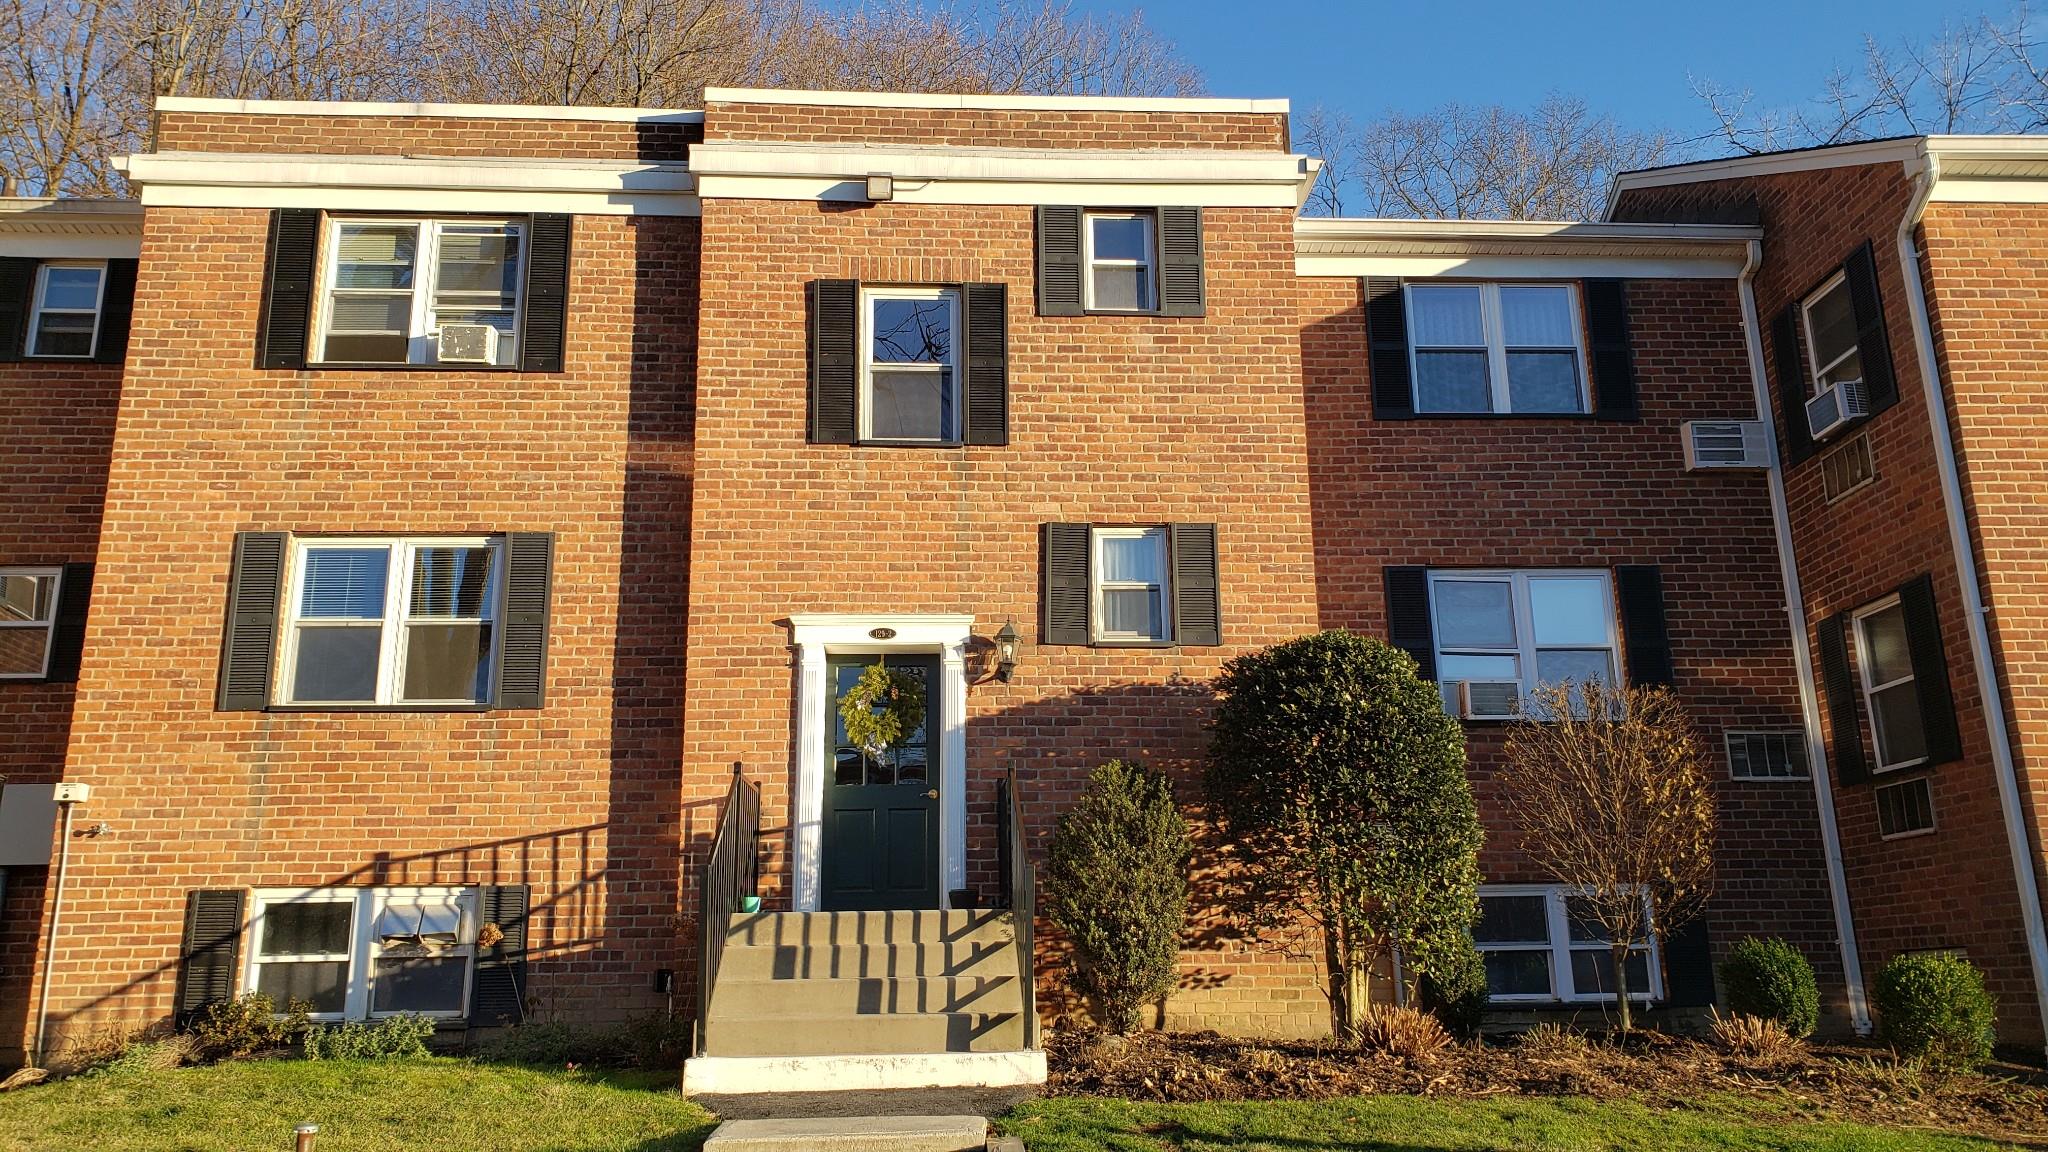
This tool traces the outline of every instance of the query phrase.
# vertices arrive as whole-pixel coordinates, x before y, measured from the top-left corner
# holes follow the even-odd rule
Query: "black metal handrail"
[[[705,1055],[705,1027],[713,989],[733,914],[738,911],[741,898],[754,893],[758,877],[758,841],[760,818],[760,787],[745,780],[741,765],[736,763],[715,840],[702,872],[699,893],[699,963],[694,1045],[694,1055]]]
[[[1022,998],[1026,1048],[1036,1048],[1039,1044],[1039,1021],[1035,1003],[1035,979],[1033,934],[1035,915],[1035,880],[1014,764],[998,784],[999,863],[1001,867],[1003,905],[1012,911]]]

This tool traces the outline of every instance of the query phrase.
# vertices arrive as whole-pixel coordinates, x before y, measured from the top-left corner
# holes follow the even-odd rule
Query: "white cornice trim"
[[[143,208],[134,200],[74,200],[24,197],[0,199],[0,256],[45,259],[117,259],[138,257],[140,252]]]
[[[477,119],[511,119],[651,123],[702,123],[703,111],[653,108],[409,102],[273,100],[255,100],[162,96],[156,99],[157,111],[256,115],[394,117]]]
[[[1345,219],[1307,218],[1296,223],[1296,268],[1300,276],[1359,276],[1511,278],[1735,278],[1743,268],[1749,241],[1762,237],[1761,229],[1742,226],[1505,221]]]
[[[1746,177],[1893,162],[1911,162],[1920,156],[1924,137],[1913,137],[1723,158],[1621,173],[1611,180],[1607,211],[1610,217],[1620,195],[1626,191]]]
[[[120,161],[147,206],[212,207],[308,207],[332,209],[515,212],[547,211],[620,215],[698,215],[694,179],[683,164],[630,161],[481,158],[366,157],[169,152],[133,155]]]
[[[850,107],[986,110],[1026,110],[1158,113],[1224,113],[1287,114],[1291,106],[1288,99],[1129,97],[1014,94],[955,94],[887,92],[811,91],[733,87],[711,87],[704,90],[704,103],[729,103]]]

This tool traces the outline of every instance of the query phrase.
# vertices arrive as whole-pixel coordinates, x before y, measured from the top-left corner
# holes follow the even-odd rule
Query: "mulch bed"
[[[1115,1039],[1084,1031],[1060,1030],[1047,1035],[1051,1094],[1181,1102],[1326,1098],[1376,1094],[1401,1094],[1469,1098],[1505,1096],[1631,1098],[1654,1107],[1687,1108],[1704,1095],[1725,1094],[1755,1099],[1798,1115],[1904,1128],[1937,1128],[2048,1147],[2048,1087],[2040,1073],[2018,1068],[1942,1075],[1901,1066],[1875,1045],[1812,1045],[1788,1058],[1769,1063],[1737,1059],[1706,1042],[1654,1033],[1635,1033],[1625,1043],[1596,1040],[1521,1044],[1509,1038],[1451,1047],[1419,1061],[1326,1041],[1248,1040],[1207,1033],[1143,1033]]]

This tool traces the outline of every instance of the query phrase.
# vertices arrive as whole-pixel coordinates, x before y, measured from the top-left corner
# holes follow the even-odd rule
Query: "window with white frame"
[[[455,219],[334,218],[328,222],[317,360],[329,363],[404,364],[458,363],[509,368],[517,364],[523,229],[522,222]]]
[[[1809,391],[1816,395],[1839,382],[1863,379],[1863,373],[1852,297],[1845,274],[1838,273],[1802,303],[1806,347],[1811,375]]]
[[[500,548],[494,537],[306,539],[295,541],[278,690],[279,703],[316,705],[473,704],[489,701],[494,631],[499,610]]]
[[[58,568],[0,568],[0,678],[35,679],[46,676],[53,637],[56,608],[63,572]]]
[[[1157,307],[1156,218],[1150,212],[1089,212],[1084,214],[1084,260],[1086,267],[1087,309],[1103,311],[1151,311]]]
[[[297,1000],[315,1020],[364,1019],[403,1013],[455,1018],[466,1014],[476,955],[479,891],[469,888],[423,887],[419,888],[260,890],[255,893],[245,987],[268,994],[281,1011]]]
[[[1168,534],[1164,526],[1136,527],[1097,527],[1091,533],[1094,554],[1091,559],[1094,635],[1095,642],[1162,642],[1171,639],[1171,629],[1167,598]]]
[[[1617,638],[1610,576],[1604,571],[1493,571],[1433,570],[1429,575],[1438,675],[1447,707],[1453,714],[1483,718],[1509,715],[1539,684],[1598,681],[1615,685]],[[1468,684],[1462,706],[1460,684]]]
[[[37,267],[26,354],[32,357],[67,358],[89,358],[95,353],[106,274],[105,263],[46,262]]]
[[[937,287],[863,288],[865,326],[861,439],[869,441],[955,443],[960,439],[960,405],[958,364],[959,292]]]
[[[1577,288],[1570,284],[1410,283],[1406,286],[1415,410],[1424,413],[1583,413],[1588,411]]]
[[[1499,885],[1480,888],[1481,917],[1473,936],[1484,961],[1491,999],[1502,1002],[1566,1002],[1610,999],[1615,991],[1613,955],[1609,936],[1589,917],[1568,890],[1557,886]],[[1632,999],[1654,999],[1663,996],[1653,934],[1631,944],[1628,957],[1628,982]]]
[[[1856,613],[1853,617],[1857,668],[1876,753],[1878,771],[1893,770],[1920,764],[1928,758],[1928,748],[1903,608],[1896,594]]]

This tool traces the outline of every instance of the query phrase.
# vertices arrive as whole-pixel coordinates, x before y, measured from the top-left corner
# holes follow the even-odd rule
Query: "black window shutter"
[[[1165,316],[1196,317],[1205,315],[1203,227],[1203,213],[1201,207],[1162,207],[1158,209],[1161,256],[1160,281],[1160,313]]]
[[[1708,921],[1706,915],[1696,915],[1665,936],[1662,942],[1666,982],[1666,1004],[1675,1007],[1706,1007],[1714,1004],[1716,996]]]
[[[1672,654],[1668,633],[1660,569],[1653,565],[1624,565],[1615,569],[1617,593],[1624,634],[1623,638],[1627,675],[1630,683],[1637,686],[1672,685],[1674,681]]]
[[[75,683],[78,678],[85,636],[86,622],[94,578],[94,565],[88,561],[63,565],[46,681],[61,683]]]
[[[1215,524],[1173,524],[1169,530],[1171,552],[1175,627],[1174,638],[1179,644],[1191,646],[1213,646],[1221,644],[1217,534]]]
[[[124,363],[130,333],[134,298],[139,261],[134,259],[110,259],[106,265],[98,332],[94,358],[98,363],[119,364]]]
[[[1898,592],[1922,718],[1929,765],[1939,765],[1962,759],[1960,736],[1938,620],[1931,577],[1923,574],[1899,588]]]
[[[999,446],[1008,444],[1007,307],[1006,285],[999,283],[976,283],[962,285],[966,360],[964,440],[969,445]]]
[[[1427,568],[1419,566],[1391,566],[1384,569],[1384,596],[1389,643],[1411,655],[1417,664],[1419,677],[1425,681],[1436,680],[1433,619],[1430,606]]]
[[[505,537],[506,569],[503,621],[499,629],[499,650],[496,707],[507,709],[537,709],[543,707],[554,535],[549,532],[508,532]]]
[[[280,532],[245,532],[236,534],[231,572],[218,689],[219,711],[263,711],[269,704],[278,623],[289,534]]]
[[[0,362],[17,362],[26,355],[27,323],[32,307],[32,297],[38,261],[31,258],[0,258]]]
[[[1364,281],[1365,305],[1369,351],[1368,363],[1375,419],[1406,419],[1415,416],[1402,282],[1393,278],[1369,278]]]
[[[573,218],[568,214],[536,213],[529,219],[525,292],[522,304],[520,369],[535,372],[563,372],[566,335],[567,282],[569,277]]]
[[[1808,376],[1799,338],[1800,319],[1798,303],[1786,305],[1773,321],[1772,332],[1785,446],[1785,462],[1788,466],[1800,463],[1814,455],[1816,449],[1811,436],[1805,409],[1809,388]]]
[[[308,333],[312,303],[319,230],[320,212],[314,209],[274,209],[270,225],[263,316],[260,329],[257,367],[271,369],[303,369],[308,359]]]
[[[1038,206],[1037,211],[1037,298],[1039,314],[1047,316],[1077,316],[1083,314],[1081,244],[1082,210],[1076,206]]]
[[[1049,523],[1044,525],[1043,590],[1043,625],[1041,644],[1085,645],[1090,643],[1090,525],[1070,523]]]
[[[845,279],[813,280],[809,286],[811,439],[814,444],[851,444],[857,442],[856,397],[858,386],[858,281]]]
[[[240,888],[188,891],[184,928],[180,951],[175,1004],[178,1027],[187,1027],[199,1019],[210,1005],[233,999],[246,894]]]
[[[470,1009],[471,1024],[486,1025],[524,1022],[528,937],[529,885],[496,885],[481,889],[480,914],[483,922],[497,925],[503,935],[498,944],[478,951]]]
[[[1625,421],[1639,419],[1639,409],[1636,384],[1634,376],[1626,282],[1618,279],[1596,279],[1583,281],[1594,401],[1594,415],[1600,419]]]
[[[1857,339],[1869,407],[1873,416],[1897,404],[1898,391],[1885,324],[1872,243],[1867,241],[1845,260],[1843,269],[1858,332]]]
[[[1868,780],[1868,770],[1863,751],[1857,691],[1848,659],[1845,614],[1838,613],[1820,621],[1816,628],[1820,661],[1821,683],[1833,737],[1832,760],[1839,783],[1858,784]]]

